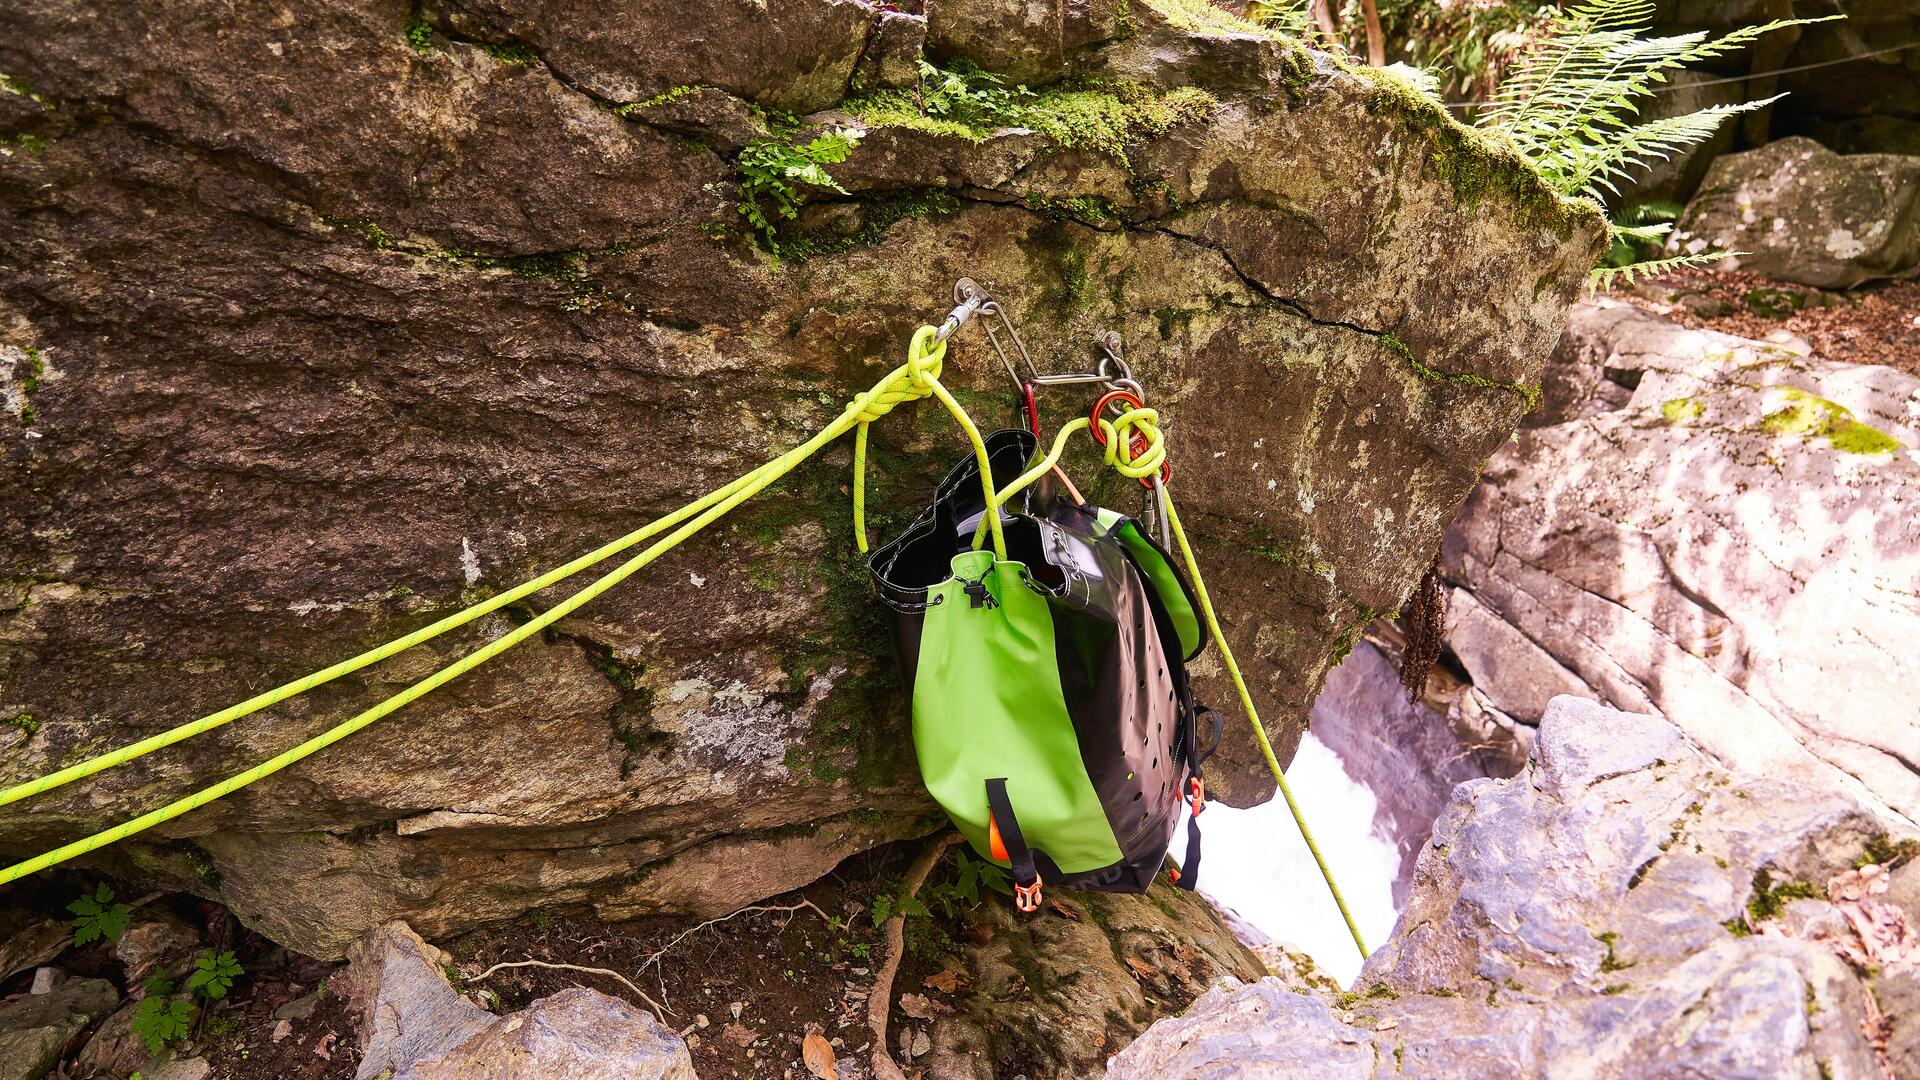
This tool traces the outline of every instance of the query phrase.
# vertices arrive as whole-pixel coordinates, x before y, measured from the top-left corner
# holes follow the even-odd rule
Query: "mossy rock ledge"
[[[153,7],[47,0],[0,8],[0,390],[0,714],[34,719],[0,728],[0,783],[14,783],[189,719],[388,639],[616,536],[796,444],[900,359],[910,330],[946,311],[954,279],[970,274],[999,296],[1045,368],[1087,365],[1097,331],[1116,330],[1168,428],[1181,500],[1277,743],[1289,755],[1316,687],[1355,628],[1402,603],[1488,455],[1514,431],[1603,233],[1598,215],[1552,197],[1522,164],[1401,90],[1188,0],[1093,0],[1006,37],[1038,4],[967,0],[925,17],[838,0],[673,5],[295,0],[267,11],[202,0]],[[95,869],[205,893],[286,946],[331,957],[367,928],[402,917],[430,938],[539,907],[592,906],[605,916],[720,911],[809,882],[849,855],[938,825],[916,778],[897,677],[850,537],[845,445],[535,642],[275,778],[90,858]],[[0,855],[17,858],[128,817],[289,747],[529,616],[531,605],[124,769],[0,810]],[[859,146],[768,240],[739,215],[742,147],[865,124]],[[876,424],[871,504],[881,533],[899,525],[962,445],[939,409],[917,407]],[[934,123],[902,113],[924,59],[946,70],[1001,70],[1030,124]],[[984,419],[1011,416],[1006,376],[972,330],[948,359],[948,380]],[[1223,794],[1245,804],[1268,794],[1250,736],[1235,722],[1218,771]],[[1093,491],[1132,510],[1138,487],[1104,478]],[[1204,695],[1224,705],[1233,695],[1209,665]]]

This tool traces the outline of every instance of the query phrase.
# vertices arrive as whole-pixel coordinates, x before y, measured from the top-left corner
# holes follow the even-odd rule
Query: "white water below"
[[[1283,800],[1276,795],[1271,802],[1243,810],[1213,802],[1200,818],[1204,844],[1200,891],[1273,939],[1310,955],[1321,969],[1347,987],[1359,973],[1362,959]],[[1288,782],[1368,944],[1375,948],[1387,938],[1397,917],[1391,887],[1400,862],[1394,844],[1374,830],[1376,799],[1370,790],[1349,777],[1336,754],[1309,732],[1287,772]],[[1185,827],[1176,831],[1176,858],[1183,857]]]

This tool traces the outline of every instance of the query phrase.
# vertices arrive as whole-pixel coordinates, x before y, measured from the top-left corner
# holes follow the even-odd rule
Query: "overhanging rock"
[[[1283,753],[1329,665],[1369,620],[1400,605],[1488,454],[1512,432],[1602,234],[1599,218],[1557,201],[1525,168],[1412,97],[1195,3],[1135,3],[1035,58],[1037,122],[1006,129],[920,123],[883,96],[913,78],[927,29],[921,19],[838,0],[750,9],[702,0],[661,19],[621,2],[582,22],[561,4],[294,3],[267,19],[210,0],[135,11],[51,0],[0,13],[5,134],[38,146],[0,162],[0,357],[7,358],[0,477],[0,711],[37,720],[0,735],[0,782],[15,782],[188,719],[387,639],[552,565],[754,467],[819,427],[899,358],[912,327],[944,310],[954,278],[971,274],[1003,300],[1044,367],[1081,367],[1097,330],[1120,330],[1133,368],[1167,418],[1180,496]],[[896,681],[849,535],[843,447],[537,642],[273,779],[95,858],[217,896],[275,940],[324,956],[386,919],[405,918],[429,936],[541,905],[592,904],[609,914],[718,910],[802,884],[851,853],[937,824],[915,778]],[[20,857],[133,815],[281,750],[510,626],[504,616],[134,766],[0,812],[0,851]],[[810,189],[774,260],[744,227],[737,158],[786,111],[821,110],[801,128],[862,123],[869,135],[835,172],[850,194]],[[872,504],[884,533],[961,445],[938,410],[907,409],[876,425]],[[948,375],[983,419],[1011,416],[1007,380],[989,353],[964,336]],[[1269,791],[1244,727],[1231,727],[1218,786],[1240,803]],[[931,58],[957,71],[977,37],[944,25]],[[1112,480],[1093,493],[1131,510],[1139,489]],[[1013,4],[956,5],[991,22]],[[1212,701],[1232,699],[1216,671],[1201,686]]]

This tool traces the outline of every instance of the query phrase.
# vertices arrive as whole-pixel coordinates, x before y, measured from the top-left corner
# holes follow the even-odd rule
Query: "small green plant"
[[[1012,895],[1012,888],[1007,872],[993,863],[967,855],[964,850],[956,850],[957,877],[954,882],[928,886],[923,891],[930,901],[938,905],[949,919],[958,911],[970,909],[980,903],[982,886],[1004,895]]]
[[[131,1031],[144,1042],[150,1054],[159,1054],[169,1043],[186,1036],[194,1013],[194,1004],[189,996],[173,996],[174,983],[164,975],[156,974],[148,977],[144,985],[146,993],[131,1022]]]
[[[425,55],[429,54],[435,49],[432,42],[433,26],[416,11],[410,18],[405,31],[405,37],[409,44],[418,54]]]
[[[114,902],[114,890],[102,882],[90,895],[85,893],[67,905],[67,910],[76,916],[73,925],[73,938],[75,946],[83,946],[98,940],[117,941],[124,931],[130,917],[130,910],[127,905]]]
[[[921,80],[918,97],[924,115],[974,128],[999,126],[1015,116],[1020,108],[1037,97],[1034,91],[1021,84],[1008,85],[1002,77],[983,71],[969,61],[957,58],[949,69],[940,69],[922,59],[918,64]]]
[[[28,736],[36,734],[40,729],[41,725],[39,721],[29,713],[22,712],[14,717],[9,721],[10,725],[21,731]]]
[[[890,893],[883,893],[873,897],[872,918],[874,927],[880,927],[897,912],[906,917],[930,917],[932,912],[917,896],[907,895],[896,897]]]
[[[797,218],[798,204],[794,184],[802,184],[845,192],[844,188],[827,172],[825,166],[844,162],[865,133],[858,128],[838,128],[797,146],[780,139],[764,139],[749,144],[741,153],[738,164],[742,177],[739,211],[763,237],[769,250],[777,252],[778,221]]]
[[[232,951],[218,952],[206,949],[198,958],[195,971],[188,978],[187,989],[211,1001],[219,1000],[227,996],[236,978],[245,973]]]
[[[1624,277],[1628,284],[1637,273],[1646,273],[1651,261],[1656,259],[1673,225],[1684,209],[1680,203],[1668,201],[1653,201],[1635,204],[1616,213],[1611,220],[1611,244],[1601,261],[1601,270],[1618,272],[1608,274],[1606,280],[1610,284],[1615,277]]]
[[[535,931],[543,937],[549,935],[553,930],[555,925],[552,916],[543,910],[536,908],[528,912],[528,919]]]

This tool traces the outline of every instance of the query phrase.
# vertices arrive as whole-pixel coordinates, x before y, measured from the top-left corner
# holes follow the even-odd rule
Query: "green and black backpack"
[[[1046,479],[1015,496],[1001,511],[1008,559],[974,546],[986,503],[976,456],[970,455],[943,478],[929,507],[869,561],[910,692],[915,746],[924,783],[977,853],[1011,870],[1021,911],[1037,910],[1042,882],[1083,889],[1134,892],[1147,890],[1164,862],[1184,804],[1190,805],[1185,865],[1171,870],[1176,885],[1193,888],[1201,859],[1196,815],[1205,803],[1201,764],[1219,743],[1219,714],[1194,702],[1185,666],[1207,643],[1192,591],[1165,550],[1131,517],[1063,498]],[[1007,429],[985,439],[994,488],[1002,492],[1033,460],[1039,440],[1027,430]]]

